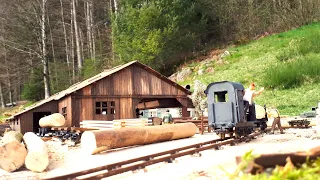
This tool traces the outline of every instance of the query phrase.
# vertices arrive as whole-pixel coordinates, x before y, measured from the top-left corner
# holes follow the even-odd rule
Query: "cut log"
[[[173,124],[158,126],[131,127],[127,127],[119,129],[113,129],[90,131],[86,131],[82,134],[81,139],[81,148],[85,154],[89,154],[98,153],[99,149],[104,150],[108,149],[124,147],[128,146],[148,144],[156,142],[167,141],[177,139],[190,137],[194,135],[198,129],[196,125],[192,123],[183,123],[181,124]]]
[[[47,167],[49,163],[49,160],[47,148],[43,140],[42,140],[36,135],[32,132],[28,132],[24,134],[23,139],[25,143],[27,148],[27,152],[28,152],[25,160],[25,164],[28,169],[33,171],[36,172],[43,172]]]
[[[20,143],[22,140],[23,136],[20,132],[16,131],[8,131],[10,132],[6,132],[4,135],[2,140],[4,144],[8,143],[12,141],[18,141]]]
[[[0,147],[0,168],[6,171],[10,172],[14,171],[18,169],[24,164],[25,158],[27,154],[27,151],[24,145],[19,142],[14,140],[8,143],[7,143]]]
[[[52,114],[48,116],[42,117],[39,121],[40,128],[41,127],[59,127],[64,125],[65,123],[65,118],[62,114],[58,113],[53,113],[55,114]]]

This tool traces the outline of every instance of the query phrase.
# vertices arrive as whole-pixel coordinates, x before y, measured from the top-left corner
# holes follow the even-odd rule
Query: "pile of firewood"
[[[44,141],[35,134],[31,132],[28,132],[23,135],[19,132],[15,131],[9,131],[4,134],[0,148],[0,168],[6,171],[10,172],[14,171],[18,169],[24,165],[28,169],[35,172],[43,172],[47,168],[49,164],[49,160],[48,151]]]

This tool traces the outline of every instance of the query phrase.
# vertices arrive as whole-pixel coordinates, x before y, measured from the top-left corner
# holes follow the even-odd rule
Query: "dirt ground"
[[[258,137],[248,143],[241,143],[235,146],[225,146],[220,150],[210,150],[202,151],[200,157],[188,155],[177,159],[172,163],[160,163],[144,168],[146,169],[133,172],[129,172],[114,176],[104,179],[113,179],[115,180],[130,179],[211,179],[216,180],[228,179],[228,175],[233,173],[237,167],[235,159],[236,156],[241,156],[252,149],[255,154],[289,152],[302,151],[316,146],[320,146],[320,132],[313,127],[306,129],[286,129],[284,134],[280,134],[277,130],[274,135],[268,134]],[[55,176],[78,171],[137,157],[192,144],[206,141],[218,138],[214,133],[207,133],[203,135],[197,134],[190,138],[135,147],[125,148],[111,151],[96,155],[83,155],[80,148],[75,147],[71,148],[61,144],[59,141],[50,141],[46,142],[49,150],[50,158],[50,164],[46,171],[42,173],[34,173],[29,171],[23,167],[16,172],[10,173],[0,170],[0,179],[38,179]]]

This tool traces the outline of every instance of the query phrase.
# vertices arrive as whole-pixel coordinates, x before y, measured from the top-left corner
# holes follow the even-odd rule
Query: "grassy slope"
[[[183,82],[179,83],[183,85],[192,84],[193,86],[192,79],[198,79],[207,85],[212,82],[226,80],[240,82],[246,87],[252,82],[256,83],[257,87],[257,90],[265,84],[266,70],[269,68],[285,62],[280,61],[277,57],[282,56],[288,56],[292,61],[301,57],[301,55],[292,55],[290,49],[302,39],[311,34],[320,29],[320,23],[316,23],[283,33],[273,35],[257,40],[245,45],[235,47],[231,47],[227,49],[232,55],[223,59],[224,64],[219,64],[215,62],[211,63],[211,64],[215,69],[213,73],[199,76],[193,75],[189,77]],[[262,105],[265,104],[268,106],[275,106],[279,109],[281,114],[293,115],[297,115],[305,111],[310,111],[312,107],[317,106],[317,103],[320,102],[320,83],[311,83],[305,82],[303,85],[288,89],[278,88],[272,88],[266,87],[264,93],[255,98],[255,102]],[[189,65],[196,69],[207,67],[200,67],[196,62]],[[320,60],[320,54],[313,54],[312,55]]]

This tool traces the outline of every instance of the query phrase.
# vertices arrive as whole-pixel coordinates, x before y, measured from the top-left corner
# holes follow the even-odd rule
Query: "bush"
[[[299,44],[298,48],[298,52],[302,55],[305,55],[311,53],[320,53],[320,31],[318,30],[312,30],[303,38]]]
[[[22,98],[26,100],[35,101],[36,101],[40,100],[44,98],[44,86],[42,73],[40,69],[35,69],[33,73],[30,75],[29,80],[28,82],[24,84],[22,92]]]
[[[266,74],[264,78],[264,85],[268,87],[275,88],[281,88],[286,89],[296,87],[302,85],[303,83],[314,82],[319,82],[320,78],[320,73],[319,69],[320,65],[320,55],[312,54],[305,57],[302,57],[294,61],[288,62],[283,62],[274,66],[270,67],[266,70]]]

